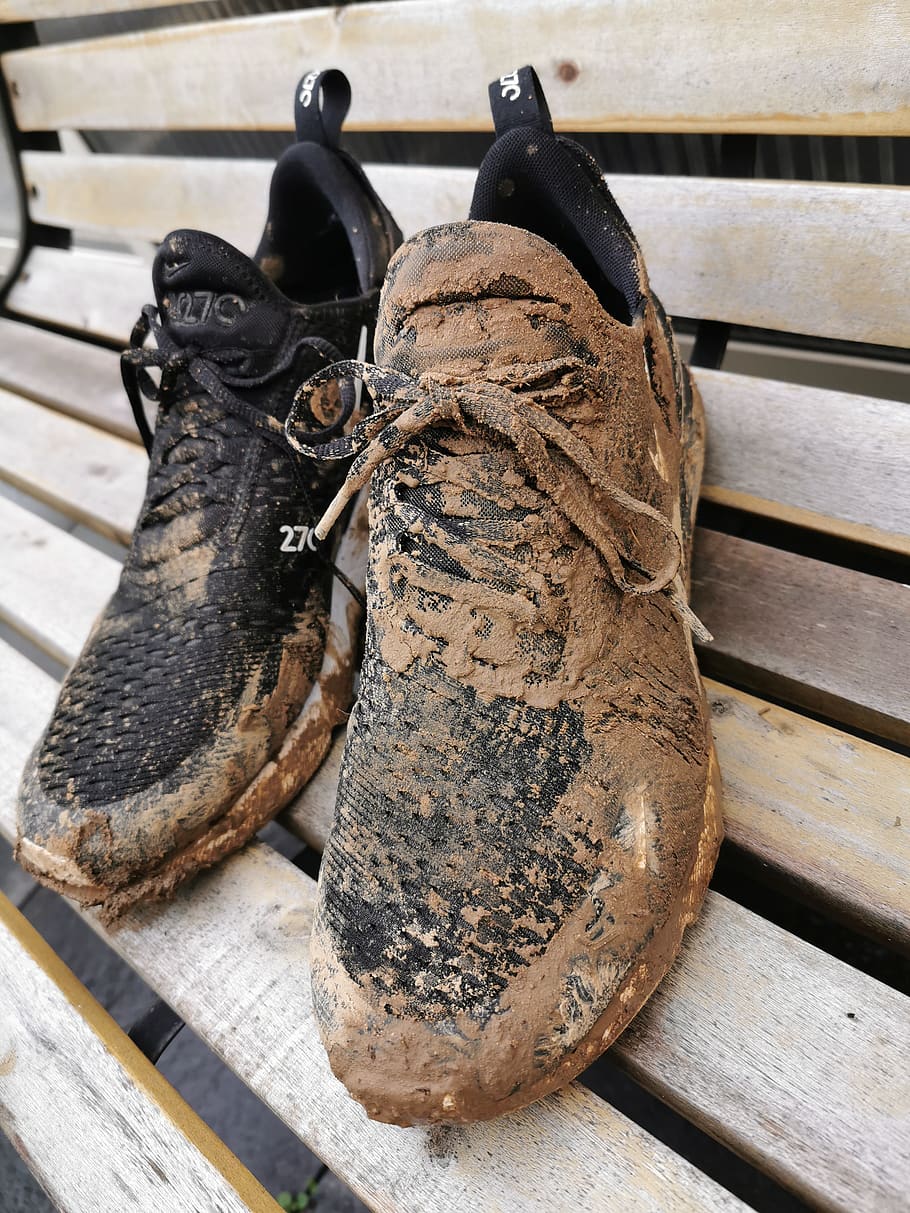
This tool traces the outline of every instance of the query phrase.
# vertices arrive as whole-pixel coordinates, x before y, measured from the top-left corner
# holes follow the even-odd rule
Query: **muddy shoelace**
[[[393,370],[353,360],[340,361],[315,373],[299,387],[285,426],[288,441],[297,452],[316,459],[353,459],[345,481],[314,530],[317,539],[324,540],[352,497],[367,484],[374,470],[431,427],[450,427],[467,433],[474,429],[494,434],[512,446],[531,479],[601,555],[618,590],[634,596],[665,593],[675,612],[701,642],[712,638],[686,602],[681,580],[682,546],[671,521],[651,505],[628,494],[605,472],[591,450],[560,420],[517,389],[582,369],[579,359],[567,358],[500,368],[494,380],[471,384],[446,382],[428,373],[417,379]],[[343,394],[343,407],[333,424],[316,432],[295,432],[301,406],[324,384],[359,378],[379,407],[356,425],[349,435],[342,432],[354,409],[351,393]],[[609,527],[609,512],[596,513],[589,508],[593,489],[632,519],[648,519],[656,526],[665,555],[659,567],[651,571],[622,549],[617,535]]]
[[[153,436],[144,412],[142,397],[156,404],[168,403],[181,376],[188,376],[225,410],[240,416],[250,424],[283,441],[283,427],[277,419],[240,399],[230,388],[237,387],[248,389],[263,386],[290,368],[301,348],[312,348],[330,363],[342,357],[336,347],[322,338],[306,336],[289,345],[282,355],[264,374],[256,375],[250,373],[258,352],[236,348],[203,349],[192,345],[180,346],[170,338],[158,318],[158,309],[153,305],[146,305],[132,331],[129,348],[121,356],[121,375],[136,423],[147,452],[151,455]],[[161,370],[160,384],[156,385],[147,371],[149,367]],[[144,344],[150,333],[157,345],[148,348]]]
[[[285,428],[278,419],[239,398],[231,388],[253,388],[263,386],[289,370],[301,349],[312,349],[328,363],[337,365],[342,354],[330,341],[314,336],[305,336],[290,344],[263,374],[251,374],[258,352],[236,348],[202,349],[193,345],[181,346],[171,339],[160,322],[157,307],[145,305],[131,333],[130,347],[121,354],[121,375],[135,421],[147,453],[152,457],[153,435],[145,414],[143,398],[164,407],[176,398],[176,389],[182,377],[190,378],[227,414],[236,416],[257,429],[262,437],[286,451]],[[309,549],[329,566],[333,574],[363,606],[365,601],[362,593],[317,544],[309,543]],[[190,486],[192,473],[178,466],[165,493]],[[342,391],[343,408],[349,415],[354,406],[353,393]],[[309,493],[298,469],[297,476],[305,500],[309,501]],[[149,373],[151,367],[161,371],[160,383],[156,385]],[[144,345],[150,333],[156,346]],[[166,470],[163,465],[156,470],[160,474]]]

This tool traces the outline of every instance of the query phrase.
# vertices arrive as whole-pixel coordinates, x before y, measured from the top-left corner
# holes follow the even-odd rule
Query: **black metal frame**
[[[0,284],[0,314],[6,315],[5,298],[18,277],[29,254],[36,244],[67,249],[71,243],[71,232],[67,229],[36,223],[31,217],[28,204],[28,193],[22,172],[21,153],[28,150],[60,151],[59,137],[54,132],[34,132],[27,135],[17,128],[8,84],[4,72],[0,72],[0,121],[11,153],[12,169],[15,177],[20,213],[20,246],[16,257],[6,276]],[[0,54],[37,45],[38,40],[35,22],[0,24]]]

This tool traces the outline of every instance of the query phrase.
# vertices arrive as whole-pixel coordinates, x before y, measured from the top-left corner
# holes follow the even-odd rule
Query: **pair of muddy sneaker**
[[[349,555],[362,539],[351,516],[360,489],[370,488],[365,652],[338,785],[336,816],[323,860],[311,947],[314,1008],[333,1069],[372,1117],[396,1123],[480,1120],[524,1105],[569,1081],[619,1034],[663,977],[703,899],[721,836],[717,767],[691,637],[700,627],[686,604],[689,554],[705,437],[701,405],[647,278],[637,243],[587,153],[553,132],[536,76],[527,67],[490,86],[497,138],[480,168],[469,221],[426,230],[398,249],[398,229],[357,165],[336,146],[350,91],[340,72],[305,77],[297,98],[298,142],[277,162],[268,225],[254,262],[215,237],[183,230],[165,240],[153,270],[157,309],[147,308],[124,358],[124,379],[151,456],[148,489],[119,586],[64,684],[54,715],[29,764],[20,794],[20,859],[41,880],[110,914],[159,895],[242,844],[305,785],[350,706],[360,606]],[[143,396],[159,404],[153,433],[144,417]],[[377,365],[353,360],[367,340]]]

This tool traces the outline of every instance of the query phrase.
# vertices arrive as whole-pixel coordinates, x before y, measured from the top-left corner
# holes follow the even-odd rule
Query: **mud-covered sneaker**
[[[480,171],[470,221],[430,229],[405,244],[390,266],[380,306],[374,367],[341,366],[303,386],[301,401],[329,375],[361,374],[379,411],[316,454],[358,453],[345,488],[324,521],[328,526],[351,492],[371,477],[367,639],[358,700],[348,728],[334,827],[324,856],[311,950],[315,1007],[332,1068],[373,1118],[396,1123],[481,1120],[526,1104],[571,1080],[620,1034],[666,972],[702,902],[721,837],[718,775],[690,632],[700,627],[686,605],[688,555],[702,462],[703,414],[660,305],[650,290],[637,243],[586,153],[553,133],[534,76],[526,69],[492,90],[498,137]]]
[[[351,91],[340,72],[305,76],[297,93],[298,141],[282,155],[273,174],[268,225],[254,262],[220,239],[198,231],[176,231],[161,245],[152,272],[157,308],[147,307],[123,358],[124,381],[150,454],[148,486],[118,589],[103,611],[62,689],[51,722],[31,757],[20,788],[18,858],[42,882],[113,915],[140,899],[165,896],[184,878],[237,848],[294,794],[322,760],[333,728],[350,704],[356,602],[332,572],[333,549],[308,543],[309,530],[337,489],[344,471],[303,461],[286,445],[283,424],[300,377],[357,348],[374,328],[379,284],[401,235],[356,164],[335,145]],[[159,403],[153,435],[144,417],[142,395]],[[143,344],[150,329],[157,348]],[[159,389],[148,368],[160,371]]]

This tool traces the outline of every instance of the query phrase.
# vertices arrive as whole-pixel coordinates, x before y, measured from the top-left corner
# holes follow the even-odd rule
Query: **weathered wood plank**
[[[910,290],[910,190],[904,188],[658,176],[610,176],[609,183],[641,241],[653,284],[670,314],[732,321],[739,324],[852,340],[898,345],[910,344],[905,302]],[[31,214],[41,222],[92,229],[125,237],[159,240],[173,228],[193,225],[215,231],[247,251],[255,249],[264,222],[271,165],[263,161],[121,156],[74,157],[33,151],[23,156],[24,171],[32,191]],[[368,172],[407,236],[432,224],[466,218],[476,177],[472,170],[369,164]],[[774,290],[768,290],[768,265],[774,266]]]
[[[173,0],[0,0],[0,22],[29,21],[77,17],[97,13],[120,12],[163,7],[173,3]]]
[[[16,52],[3,57],[20,129],[125,128],[137,123],[158,128],[284,128],[290,124],[287,100],[304,63],[330,63],[344,69],[356,84],[350,122],[353,129],[489,129],[486,83],[512,67],[516,48],[539,69],[556,119],[563,128],[661,131],[742,130],[840,134],[906,134],[910,126],[905,28],[900,0],[794,5],[786,0],[733,10],[722,0],[692,0],[683,21],[672,0],[630,0],[623,4],[573,0],[556,5],[543,0],[465,0],[457,5],[433,0],[407,0],[250,17]],[[395,47],[394,55],[376,55],[376,46]]]
[[[759,1165],[815,1207],[844,1211],[900,1209],[906,1200],[906,1177],[910,1170],[910,1070],[905,1063],[910,1044],[910,1000],[715,894],[697,926],[697,940],[669,975],[661,997],[650,1001],[621,1040],[616,1059],[647,1087],[661,1095],[686,1065],[686,1082],[675,1087],[675,1106],[748,1160]],[[875,1070],[874,1042],[881,1032],[904,1053],[896,1071]],[[902,1191],[874,1191],[878,1168],[902,1177]],[[734,1105],[739,1109],[733,1135],[727,1123]],[[721,1024],[728,1015],[737,1025],[728,1035]],[[777,1138],[780,1149],[767,1151],[764,1141]],[[809,1137],[791,1127],[813,1125]],[[767,1118],[770,1107],[785,1115]],[[765,967],[773,954],[774,973]]]
[[[607,1212],[679,1213],[697,1210],[746,1210],[743,1205],[629,1120],[577,1085],[515,1116],[445,1134],[399,1129],[370,1122],[331,1074],[317,1034],[310,998],[307,953],[315,890],[314,882],[262,845],[255,844],[200,880],[166,908],[132,913],[108,941],[192,1026],[194,1031],[373,1208],[391,1213],[436,1213],[455,1208],[518,1209],[542,1213],[574,1210],[581,1203]],[[6,646],[1,646],[0,665],[0,831],[9,838],[14,827],[14,789],[32,737],[31,725],[50,711],[57,690],[52,680]]]
[[[907,624],[910,588],[714,532],[699,531],[693,577],[693,600],[717,639],[702,655],[706,671],[820,712],[836,720],[900,741],[910,740],[910,709],[899,663],[895,665],[892,654],[900,651]],[[127,543],[141,496],[146,470],[145,455],[134,445],[0,390],[0,476],[98,529]]]
[[[910,408],[907,404],[701,369],[695,373],[707,410],[708,436],[704,497],[799,525],[910,554]]]
[[[587,1206],[606,1210],[741,1207],[578,1085],[515,1116],[440,1135],[370,1124],[331,1076],[312,1021],[306,952],[315,892],[314,882],[273,853],[256,844],[192,884],[169,907],[133,912],[110,941],[218,1054],[368,1202],[381,1209],[436,1210],[470,1206],[551,1210]],[[616,1045],[615,1056],[635,1069],[658,1093],[821,1208],[863,1213],[900,1205],[906,1180],[910,1075],[903,1063],[910,1040],[908,1000],[716,895],[710,893],[700,922],[691,932],[672,976],[641,1016],[637,1033]],[[53,680],[21,670],[20,655],[0,650],[1,693],[42,699],[46,711],[53,699]],[[22,763],[27,745],[14,735],[0,747],[0,832],[12,827],[6,771]],[[661,1061],[652,1071],[647,1060],[651,1049]],[[691,1092],[710,1092],[709,1107]],[[846,1011],[855,1009],[857,1019],[841,1022]]]
[[[910,587],[702,528],[696,538],[692,580],[692,605],[714,635],[714,642],[699,651],[704,672],[780,698],[846,724],[905,744],[910,742],[910,699],[907,692],[907,634],[910,621]]]
[[[147,456],[134,444],[0,389],[0,477],[103,533],[128,544],[143,494],[147,470]]]
[[[710,687],[716,734],[725,782],[725,808],[728,838],[798,886],[802,892],[895,945],[910,950],[910,828],[896,827],[910,795],[910,761],[714,682]],[[0,616],[66,665],[74,660],[97,614],[116,585],[118,563],[15,505],[0,499],[0,545],[9,556],[0,568]],[[285,819],[310,844],[321,849],[331,823],[343,738],[341,734],[320,770]]]
[[[803,892],[898,946],[910,950],[910,828],[895,826],[910,796],[910,761],[717,683],[711,689],[715,732],[723,770],[728,838],[801,887]],[[119,570],[117,563],[10,502],[0,501],[0,545],[10,557],[0,567],[0,616],[66,665],[73,661],[105,600],[114,589]],[[324,763],[285,819],[306,841],[321,849],[330,827],[343,742],[341,735]]]
[[[910,759],[709,679],[707,688],[723,781],[726,840],[790,881],[810,903],[821,906],[906,953],[910,947]]]
[[[120,1213],[126,1206],[138,1213],[159,1213],[163,1209],[216,1209],[229,1213],[251,1209],[269,1213],[279,1206],[154,1068],[8,900],[0,894],[0,985],[4,991],[0,1026],[0,1124],[56,1206],[67,1213]]]
[[[69,665],[78,653],[97,613],[116,587],[120,571],[119,562],[0,496],[0,549],[5,554],[0,566],[0,618],[65,665]]]
[[[84,249],[59,249],[37,246],[30,253],[5,302],[10,311],[56,324],[76,332],[84,331],[125,344],[142,307],[151,297],[150,267],[152,251],[150,246],[148,262],[135,255],[100,252]]]
[[[141,441],[122,387],[117,354],[87,342],[53,333],[28,324],[0,318],[0,386],[135,442]]]

